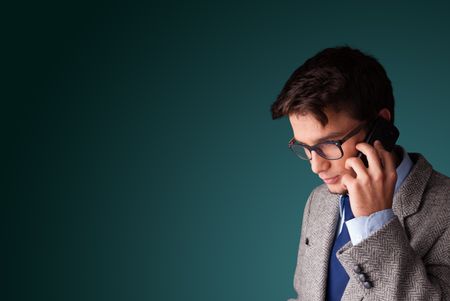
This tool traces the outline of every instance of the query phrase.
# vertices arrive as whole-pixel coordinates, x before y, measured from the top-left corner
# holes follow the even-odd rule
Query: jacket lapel
[[[326,295],[327,277],[328,272],[329,258],[336,232],[339,215],[339,195],[330,194],[327,190],[323,189],[314,200],[319,208],[315,212],[319,213],[314,216],[310,216],[310,223],[315,226],[310,228],[311,232],[309,233],[311,244],[314,244],[314,253],[315,263],[312,280],[315,282],[310,284],[315,287],[315,291],[319,293],[316,300],[325,300]]]
[[[432,173],[432,167],[426,159],[419,154],[413,153],[408,153],[414,163],[414,165],[410,172],[404,181],[402,185],[394,195],[393,202],[393,211],[398,217],[403,227],[404,227],[404,219],[418,211],[426,185]]]

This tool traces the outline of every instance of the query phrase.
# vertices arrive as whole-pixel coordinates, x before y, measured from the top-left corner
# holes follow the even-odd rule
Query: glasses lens
[[[307,160],[311,159],[311,152],[306,148],[300,145],[299,145],[293,144],[295,145],[291,145],[291,148],[294,153],[299,157],[302,159]]]
[[[318,154],[327,159],[338,159],[342,157],[342,153],[341,148],[337,145],[333,143],[321,143],[323,144],[318,144],[316,147],[316,152],[317,150]]]

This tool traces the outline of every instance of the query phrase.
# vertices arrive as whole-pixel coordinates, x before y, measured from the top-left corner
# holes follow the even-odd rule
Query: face
[[[311,146],[316,144],[325,140],[339,140],[362,123],[362,122],[349,117],[344,111],[339,113],[329,110],[325,112],[328,118],[327,126],[323,126],[312,114],[308,113],[304,115],[298,114],[292,114],[288,116],[293,130],[295,139],[300,142],[307,144]],[[356,144],[363,141],[365,136],[365,131],[363,130],[346,141],[342,145],[343,157],[337,160],[328,160],[319,156],[314,150],[312,153],[312,159],[309,161],[313,172],[321,178],[327,186],[330,192],[341,194],[347,191],[345,187],[341,182],[342,176],[345,174],[355,175],[354,171],[345,168],[345,163],[346,159],[357,155]]]

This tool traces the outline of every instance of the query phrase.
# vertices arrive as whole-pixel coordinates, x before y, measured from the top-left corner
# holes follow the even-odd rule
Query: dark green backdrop
[[[387,2],[382,4],[341,1],[337,4],[290,1],[281,3],[228,1],[218,2],[154,1],[143,4],[74,1],[61,3],[22,3],[3,8],[2,31],[4,90],[2,117],[4,176],[4,196],[1,202],[1,290],[5,300],[281,300],[294,296],[292,285],[303,206],[310,191],[319,182],[309,170],[308,164],[297,159],[286,148],[292,133],[287,119],[271,120],[269,107],[292,71],[306,59],[325,47],[348,44],[375,55],[385,67],[393,83],[397,104],[397,124],[401,132],[400,142],[408,151],[421,151],[439,171],[450,174],[448,151],[450,80],[450,5],[429,1],[425,4]]]

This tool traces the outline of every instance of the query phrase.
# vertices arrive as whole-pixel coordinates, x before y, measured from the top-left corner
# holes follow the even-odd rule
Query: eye
[[[327,147],[328,148],[326,143],[320,143],[315,146],[315,151],[321,155],[326,155],[327,151]]]
[[[316,146],[316,150],[318,153],[326,158],[331,159],[335,159],[340,158],[342,154],[340,148],[336,142],[334,142],[328,141],[330,142],[321,143]]]

